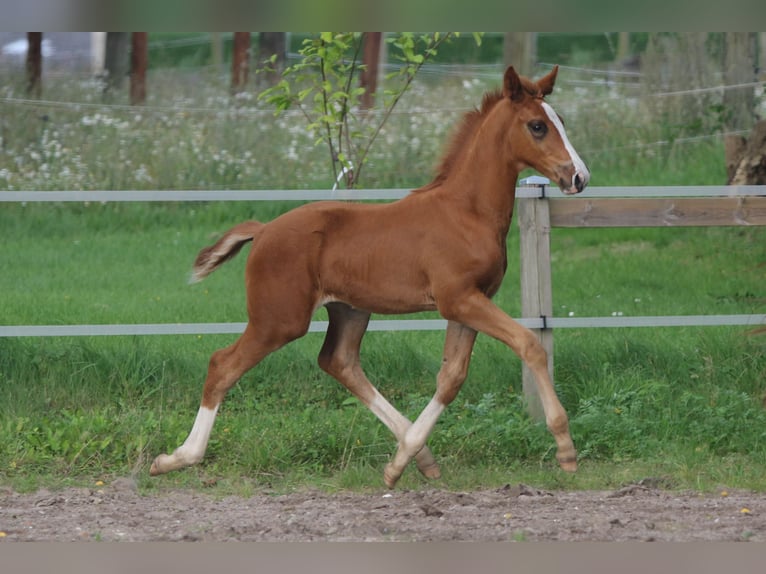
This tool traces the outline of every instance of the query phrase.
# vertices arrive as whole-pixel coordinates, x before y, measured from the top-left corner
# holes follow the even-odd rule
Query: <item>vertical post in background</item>
[[[286,65],[287,57],[287,34],[284,32],[260,32],[258,36],[258,44],[256,68],[266,85],[272,86],[279,82],[282,73]],[[273,57],[274,63],[265,68],[267,62],[270,62]]]
[[[140,105],[145,103],[146,97],[146,75],[148,63],[148,33],[144,32],[133,32],[131,39],[132,43],[131,58],[130,85],[130,101],[131,105]]]
[[[540,198],[521,198],[517,200],[517,215],[520,231],[520,269],[521,291],[521,313],[524,318],[543,318],[543,329],[531,329],[537,335],[547,354],[549,375],[553,381],[553,330],[545,323],[553,316],[551,278],[550,239],[550,218],[549,203],[545,193],[549,180],[539,177],[531,177],[519,182],[521,186],[537,187],[540,191]],[[522,368],[522,382],[524,394],[530,416],[538,420],[544,420],[544,415],[533,373],[523,363]]]
[[[760,72],[759,76],[761,79],[766,78],[766,32],[758,32],[758,58],[756,63],[758,68]]]
[[[223,40],[220,32],[211,32],[211,54],[212,64],[216,75],[220,75],[223,67]]]
[[[537,34],[533,32],[505,32],[503,48],[503,58],[505,66],[512,65],[518,73],[528,76],[532,76],[534,69],[534,65],[537,61]]]
[[[27,82],[27,93],[36,97],[40,97],[42,88],[41,80],[42,72],[42,32],[27,32],[27,53],[26,60]]]
[[[630,32],[618,32],[618,41],[615,59],[618,65],[624,65],[628,59],[630,55]]]
[[[104,95],[106,99],[111,99],[115,93],[123,88],[125,79],[129,72],[130,63],[128,55],[130,43],[130,34],[126,32],[107,32],[106,37],[104,65],[106,74],[106,81],[104,87]]]
[[[726,120],[724,128],[728,131],[737,131],[748,130],[752,128],[756,120],[754,92],[752,86],[736,87],[745,84],[751,84],[757,80],[756,73],[757,34],[749,32],[726,32],[725,37],[723,71],[723,81],[728,88],[723,93],[723,104],[726,110]]]
[[[232,94],[236,94],[242,91],[247,83],[249,67],[249,56],[250,52],[251,36],[250,32],[234,32],[232,63],[231,90]]]
[[[361,98],[361,105],[363,109],[370,109],[374,106],[375,94],[377,89],[378,71],[381,50],[382,36],[382,32],[366,32],[364,35],[363,58],[364,68],[361,73],[360,81],[361,87],[365,90]]]
[[[94,76],[100,76],[104,73],[105,65],[106,39],[106,32],[91,32],[91,71]]]

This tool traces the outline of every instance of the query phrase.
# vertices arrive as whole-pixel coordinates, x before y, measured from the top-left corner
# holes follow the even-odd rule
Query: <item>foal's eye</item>
[[[533,136],[537,138],[542,138],[546,134],[548,129],[546,123],[540,120],[533,120],[528,123],[528,128]]]

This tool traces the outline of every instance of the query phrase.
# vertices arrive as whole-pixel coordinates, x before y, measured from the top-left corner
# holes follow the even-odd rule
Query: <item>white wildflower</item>
[[[138,169],[134,173],[134,179],[139,182],[151,183],[153,180],[151,176],[148,171],[147,167],[143,164],[141,164]]]

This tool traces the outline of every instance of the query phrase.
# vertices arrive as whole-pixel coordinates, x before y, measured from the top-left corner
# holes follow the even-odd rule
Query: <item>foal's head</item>
[[[567,194],[574,194],[582,191],[588,183],[590,176],[588,169],[571,144],[568,139],[561,119],[549,104],[544,101],[544,97],[552,92],[558,70],[557,65],[549,74],[535,82],[519,76],[511,66],[505,71],[502,98],[495,107],[506,111],[512,119],[504,143],[508,148],[509,155],[516,164],[517,172],[527,167],[531,167],[558,184],[562,191]]]

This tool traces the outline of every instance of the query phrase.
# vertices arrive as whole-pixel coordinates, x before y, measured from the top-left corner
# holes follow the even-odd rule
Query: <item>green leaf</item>
[[[302,101],[312,92],[313,88],[314,87],[310,87],[303,90],[299,91],[297,97],[298,101]]]

